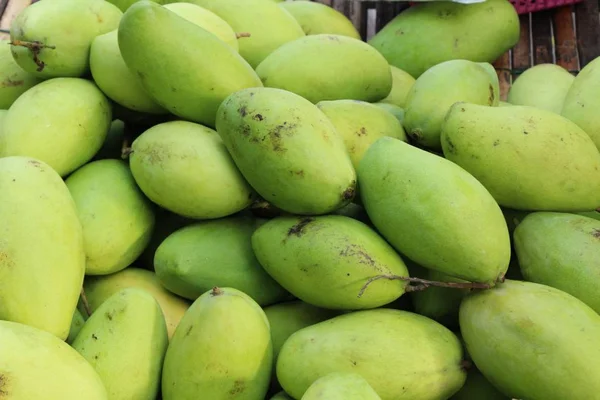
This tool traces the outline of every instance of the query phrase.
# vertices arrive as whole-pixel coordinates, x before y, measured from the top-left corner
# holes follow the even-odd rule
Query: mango
[[[308,1],[284,1],[278,5],[291,14],[300,25],[306,35],[331,34],[346,36],[360,40],[361,36],[351,21],[343,14],[337,10],[325,4]]]
[[[395,400],[400,398],[430,400],[447,398],[459,390],[465,381],[466,375],[461,366],[463,353],[460,341],[451,331],[434,321],[410,312],[387,309],[376,309],[345,314],[303,329],[293,334],[285,343],[280,353],[277,364],[277,376],[285,391],[298,400],[316,380],[331,373],[359,373],[383,400]]]
[[[393,104],[403,109],[406,105],[406,101],[409,93],[416,80],[408,73],[394,66],[390,66],[392,77],[392,88],[388,96],[381,100],[379,102]]]
[[[217,399],[234,398],[242,400],[264,399],[268,388],[273,359],[268,320],[259,305],[247,295],[233,288],[215,288],[198,298],[184,316],[174,335],[165,357],[162,379],[162,396],[164,400],[180,400],[197,399],[200,392],[205,399]],[[244,329],[231,329],[235,325]]]
[[[107,393],[99,376],[85,359],[67,344],[53,335],[39,329],[18,323],[0,320],[0,352],[2,356],[0,360],[0,393],[5,399],[24,400],[34,399],[55,400],[78,399],[95,400],[108,400]]]
[[[121,271],[110,275],[100,276],[87,276],[84,283],[84,289],[92,312],[96,311],[107,299],[116,293],[124,289],[131,288],[135,288],[143,290],[152,295],[160,305],[165,319],[169,339],[170,339],[184,314],[189,307],[190,303],[184,299],[180,298],[164,288],[160,283],[154,272],[134,267],[129,267]]]
[[[454,105],[448,113],[442,129],[442,146],[445,157],[468,171],[485,186],[501,206],[518,210],[541,211],[590,211],[600,206],[600,153],[588,135],[571,121],[552,112],[528,106],[490,107],[462,103]]]
[[[464,385],[455,395],[450,398],[450,400],[512,400],[508,397],[500,392],[485,378],[481,372],[474,367],[472,367],[468,370],[467,379]]]
[[[600,116],[595,112],[600,105],[597,94],[600,89],[600,57],[598,57],[584,67],[579,73],[573,82],[565,98],[562,110],[561,115],[567,118],[575,123],[589,135],[595,143],[596,147],[600,149]]]
[[[452,60],[434,66],[421,75],[412,87],[406,101],[405,117],[403,123],[409,137],[419,146],[437,149],[441,149],[440,136],[444,118],[453,104],[459,101],[490,106],[498,105],[498,79],[494,71],[495,81],[491,80],[487,72],[481,64],[465,60]]]
[[[562,109],[565,98],[575,78],[571,73],[559,65],[551,64],[539,64],[528,69],[519,76],[512,84],[508,94],[508,102],[515,105],[519,105],[536,107],[560,114]]]
[[[324,376],[318,379],[310,386],[302,397],[302,400],[382,400],[365,379],[357,373],[345,373],[332,373]]]
[[[510,238],[502,212],[488,191],[474,177],[452,162],[393,138],[383,138],[374,143],[365,155],[358,169],[362,201],[373,224],[384,238],[401,253],[419,265],[468,281],[493,282],[507,271],[510,258]]]
[[[102,146],[91,160],[93,161],[105,159],[121,159],[125,134],[125,123],[119,119],[114,119],[111,124]]]
[[[122,15],[121,11],[114,5],[104,0],[53,0],[33,3],[18,14],[10,26],[11,49],[14,60],[24,70],[39,78],[70,77],[81,77],[89,71],[89,56],[91,43],[96,36],[109,32],[117,28]]]
[[[189,218],[202,219],[221,218],[238,212],[250,205],[252,199],[253,191],[235,165],[217,132],[207,127],[187,121],[171,121],[154,126],[143,133],[132,143],[132,152],[130,156],[130,167],[135,180],[143,192],[151,201],[168,210]]]
[[[513,106],[512,105],[512,104],[505,101],[499,101],[499,102],[498,106],[503,107]]]
[[[354,167],[357,168],[359,163],[367,149],[371,145],[378,139],[385,136],[393,137],[407,142],[406,135],[403,126],[393,114],[367,102],[352,100],[335,100],[333,101],[324,101],[317,103],[317,107],[324,113],[333,124],[336,130],[343,138]]]
[[[362,206],[355,203],[349,203],[349,204],[340,209],[336,210],[332,214],[336,215],[340,215],[352,218],[362,222],[370,226],[371,226],[368,215],[365,210]]]
[[[450,2],[431,2],[418,4],[405,10],[398,15],[369,40],[369,44],[383,54],[390,64],[405,71],[416,78],[433,66],[449,60],[463,59],[478,62],[493,62],[518,42],[520,35],[519,17],[513,5],[508,0],[489,0],[475,4],[461,4]]]
[[[116,293],[108,299],[89,317],[72,345],[94,368],[101,377],[110,399],[119,400],[154,400],[158,394],[162,365],[168,344],[166,324],[161,309],[153,296],[143,290],[129,288]]]
[[[66,179],[66,184],[76,204],[79,219],[83,227],[84,245],[86,256],[86,275],[105,275],[120,271],[130,265],[143,251],[150,239],[155,222],[151,204],[144,196],[137,186],[127,164],[121,160],[108,159],[95,161],[86,165],[75,172]]]
[[[281,391],[277,393],[272,397],[268,400],[295,400],[290,397],[283,391]]]
[[[217,118],[217,130],[237,166],[246,179],[263,199],[280,209],[294,214],[324,214],[343,207],[353,199],[356,187],[356,175],[342,138],[336,131],[334,126],[316,106],[300,96],[284,90],[271,88],[254,88],[237,92],[228,97],[219,108]]]
[[[590,212],[584,212],[576,213],[580,215],[581,215],[598,220],[600,220],[600,212],[596,211],[592,211]]]
[[[8,109],[19,96],[32,87],[41,82],[41,79],[25,71],[15,62],[9,44],[11,40],[5,39],[0,39],[0,109]]]
[[[185,227],[171,234],[158,248],[155,255],[154,264],[156,274],[162,285],[170,291],[187,299],[195,300],[201,295],[215,286],[236,288],[248,295],[261,306],[276,303],[286,298],[289,294],[265,272],[257,260],[252,250],[251,237],[257,226],[256,219],[238,216],[203,222]]]
[[[260,80],[250,65],[231,47],[210,32],[169,10],[155,3],[147,1],[141,1],[131,6],[124,14],[118,28],[118,44],[125,63],[132,73],[140,78],[140,82],[148,94],[159,104],[178,117],[191,121],[213,126],[216,112],[219,105],[228,95],[244,88],[262,86]],[[177,45],[173,47],[173,38],[186,38]]]
[[[64,177],[90,160],[101,147],[106,137],[112,119],[110,104],[100,90],[90,81],[77,78],[58,78],[45,81],[33,87],[21,95],[10,108],[4,120],[0,136],[0,157],[15,156],[25,156],[35,158],[47,164]]]
[[[402,124],[403,124],[405,114],[405,110],[402,108],[393,104],[389,103],[379,102],[377,102],[372,104],[390,113],[395,116],[398,121]]]
[[[67,336],[66,342],[71,345],[81,330],[86,320],[81,312],[76,308],[73,315],[68,337]]]
[[[0,319],[29,325],[51,333],[63,340],[67,338],[83,281],[85,268],[85,259],[82,229],[73,200],[60,176],[46,164],[33,158],[15,156],[0,158],[0,225],[3,231],[0,247]]]
[[[139,1],[140,0],[106,0],[113,4],[117,6],[122,12],[125,12],[130,6]],[[159,4],[163,4],[165,0],[149,0]]]
[[[507,280],[493,289],[476,292],[466,298],[461,305],[459,318],[462,335],[469,353],[478,368],[490,383],[510,398],[538,400],[551,400],[568,399],[579,400],[595,398],[600,388],[600,316],[592,309],[576,298],[560,290],[536,283]]]

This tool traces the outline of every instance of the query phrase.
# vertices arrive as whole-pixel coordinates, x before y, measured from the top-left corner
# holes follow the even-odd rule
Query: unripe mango
[[[404,108],[406,104],[407,97],[412,87],[416,81],[410,74],[394,66],[390,66],[392,77],[392,88],[388,96],[381,100],[379,102],[393,104],[399,107]]]
[[[372,103],[376,106],[390,113],[396,117],[401,124],[403,124],[405,114],[405,110],[402,108],[390,103],[378,102],[376,103]]]
[[[575,78],[571,73],[559,65],[553,64],[540,64],[528,69],[519,76],[512,84],[508,94],[508,102],[515,105],[533,106],[560,114],[564,103],[565,98]]]
[[[325,4],[308,1],[284,1],[278,5],[291,14],[301,26],[306,35],[329,34],[341,35],[350,37],[361,40],[360,34],[350,20],[343,14],[337,10]]]
[[[307,390],[303,395],[301,400],[382,400],[365,379],[357,373],[331,373],[316,380]]]
[[[32,87],[41,82],[41,79],[25,71],[17,64],[13,58],[8,39],[0,39],[0,109],[8,109],[19,96]]]
[[[450,398],[450,400],[511,400],[511,398],[498,391],[473,365],[468,372],[466,381],[464,385],[455,395]]]
[[[76,309],[73,315],[68,337],[67,336],[66,342],[70,344],[73,342],[81,330],[86,320],[83,315],[79,310],[80,309]]]
[[[93,161],[105,159],[121,159],[123,150],[123,143],[125,136],[125,123],[119,119],[113,119],[106,137],[102,146],[92,159]]]
[[[283,391],[276,393],[274,396],[269,399],[270,400],[295,400],[290,397]]]

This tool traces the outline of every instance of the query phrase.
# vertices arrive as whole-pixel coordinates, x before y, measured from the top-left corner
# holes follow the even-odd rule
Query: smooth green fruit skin
[[[85,165],[67,178],[66,183],[77,207],[79,219],[83,227],[84,241],[86,256],[86,275],[104,275],[117,272],[127,267],[138,258],[150,240],[155,222],[155,218],[151,204],[144,196],[137,186],[128,166],[123,160],[98,160]]]
[[[403,124],[403,122],[405,114],[405,110],[402,108],[390,103],[378,102],[372,104],[390,113],[395,116],[400,123]]]
[[[439,271],[455,277],[478,282],[493,282],[507,271],[510,258],[510,238],[503,214],[491,195],[474,177],[458,166],[443,158],[419,149],[396,139],[382,137],[367,152],[358,169],[362,201],[372,222],[380,233],[400,252],[423,267]]]
[[[553,64],[539,64],[528,69],[519,76],[512,84],[508,94],[508,102],[515,105],[520,105],[536,107],[560,114],[564,103],[565,98],[575,78],[574,76],[561,66]]]
[[[151,294],[139,289],[125,289],[115,294],[108,299],[89,317],[72,345],[95,369],[102,379],[111,400],[154,400],[159,392],[159,387],[162,365],[168,344],[166,324],[160,307]]]
[[[258,262],[252,250],[251,237],[257,226],[256,219],[238,216],[203,222],[185,227],[171,234],[158,248],[155,255],[154,264],[156,274],[162,285],[170,291],[187,299],[194,300],[213,287],[231,287],[241,291],[248,295],[261,306],[269,305],[284,300],[288,295],[287,291],[268,275]]]
[[[598,57],[584,67],[579,73],[575,79],[565,98],[561,114],[563,116],[574,122],[590,136],[599,150],[600,148],[600,115],[596,111],[600,106],[600,101],[597,95],[600,90],[600,57]]]
[[[81,77],[89,71],[89,63],[90,45],[95,37],[116,29],[123,14],[115,5],[103,0],[54,0],[49,2],[39,2],[26,7],[13,21],[11,25],[11,41],[40,42],[47,46],[51,46],[55,48],[42,48],[37,55],[38,60],[44,64],[39,65],[34,61],[35,57],[34,53],[26,47],[11,45],[13,58],[22,69],[39,78],[72,77]]]
[[[484,68],[479,64],[465,60],[452,60],[434,66],[420,76],[409,92],[406,102],[405,115],[403,123],[409,137],[417,144],[421,146],[436,149],[441,149],[440,136],[444,118],[453,104],[460,101],[489,106],[497,105],[498,81],[497,75],[494,83]]]
[[[38,329],[18,323],[0,320],[0,352],[2,356],[0,360],[0,394],[7,399],[14,400],[29,400],[33,399],[56,400],[76,399],[97,400],[109,400],[102,381],[91,365],[79,354],[67,344],[53,335]]]
[[[392,88],[392,76],[389,65],[383,56],[370,46],[360,40],[340,35],[321,34],[308,36],[286,44],[271,53],[255,70],[266,87],[278,88],[293,92],[314,103],[326,100],[337,100],[348,99],[375,102],[388,96]],[[297,60],[304,60],[300,64]]]
[[[28,157],[0,157],[0,224],[3,234],[0,243],[0,320],[12,321],[32,326],[51,333],[63,340],[67,338],[83,281],[85,268],[85,259],[82,229],[73,200],[60,176],[45,163]]]
[[[571,121],[552,112],[528,106],[490,107],[461,103],[453,106],[446,117],[442,131],[442,146],[445,157],[468,171],[485,186],[501,206],[517,210],[540,211],[590,211],[600,206],[600,153],[588,135]]]
[[[268,388],[273,360],[272,347],[268,320],[259,305],[248,296],[234,288],[214,288],[197,299],[186,313],[177,329],[166,354],[162,378],[162,396],[164,400],[196,400],[199,394],[205,399],[220,399],[233,398],[241,400],[249,400],[264,399]],[[236,326],[244,329],[231,329]]]
[[[592,212],[584,212],[576,213],[580,215],[581,215],[598,220],[600,220],[600,212],[594,211],[590,211]]]
[[[25,71],[17,64],[13,58],[10,46],[9,47],[10,40],[3,38],[0,42],[0,109],[8,109],[20,95],[32,87],[41,82],[41,79]]]
[[[379,102],[393,104],[403,109],[406,105],[406,101],[409,93],[416,80],[408,73],[394,66],[390,66],[392,77],[392,88],[388,96],[381,100]]]
[[[10,108],[4,120],[0,137],[0,157],[15,156],[26,156],[35,158],[48,164],[63,177],[88,162],[101,147],[105,139],[111,123],[111,105],[101,91],[90,81],[77,78],[54,78],[38,84],[21,95]]]
[[[321,111],[307,100],[293,93],[284,90],[271,88],[257,88],[243,90],[229,96],[220,106],[217,117],[217,130],[239,169],[249,183],[266,201],[287,212],[304,215],[329,213],[348,204],[354,196],[356,185],[356,175],[343,141],[333,125]]]
[[[274,396],[269,399],[270,400],[295,400],[290,397],[283,391],[276,393]]]
[[[132,5],[141,0],[106,0],[113,4],[117,6],[122,12],[125,12]],[[163,0],[149,0],[159,4],[163,4],[166,2]]]
[[[514,7],[508,0],[489,0],[483,3],[466,5],[449,2],[433,2],[419,4],[400,13],[373,37],[368,43],[383,54],[390,64],[403,70],[417,78],[428,69],[444,61],[462,59],[478,62],[493,62],[500,56],[518,42],[520,35],[519,19]]]
[[[400,398],[427,400],[446,399],[460,389],[464,382],[466,375],[461,366],[463,352],[458,338],[445,327],[425,317],[409,312],[387,309],[378,309],[345,314],[303,329],[293,334],[286,342],[281,350],[277,364],[277,376],[285,391],[299,400],[314,381],[333,372],[343,373],[348,372],[361,374],[383,400],[396,400]]]
[[[548,212],[539,212],[528,215],[515,230],[514,239],[517,254],[522,273],[526,280],[550,286],[564,291],[578,298],[600,314],[600,283],[597,278],[600,271],[600,221],[580,215]]]
[[[592,309],[576,298],[560,290],[535,283],[507,280],[491,290],[479,291],[466,298],[461,305],[460,314],[461,332],[470,355],[480,371],[496,387],[511,398],[538,400],[561,400],[566,399],[581,400],[594,398],[600,389],[600,316]]]
[[[474,367],[471,367],[467,374],[467,379],[463,387],[455,395],[450,398],[450,400],[511,400],[510,398],[499,391]]]
[[[154,100],[173,114],[184,119],[210,126],[214,126],[217,108],[228,95],[244,88],[262,86],[260,80],[252,68],[235,50],[208,31],[158,4],[145,0],[134,4],[124,14],[118,29],[118,43],[123,59],[133,74],[139,76],[143,87]],[[173,38],[184,38],[177,46],[173,46]]]
[[[130,158],[130,168],[137,183],[146,196],[153,202],[170,211],[189,218],[200,219],[211,219],[224,217],[238,212],[250,205],[253,197],[253,190],[238,170],[217,132],[204,126],[186,121],[171,121],[154,126],[141,134],[133,143]]]
[[[513,105],[509,103],[504,101],[499,101],[499,105],[497,106],[504,107],[509,107]]]
[[[285,1],[279,4],[279,5],[293,16],[300,25],[306,35],[329,34],[341,35],[351,37],[360,40],[361,36],[353,24],[345,15],[333,8],[327,5],[315,2],[305,1]]]
[[[73,315],[70,329],[69,334],[66,340],[67,344],[72,344],[75,339],[81,330],[86,320],[83,315],[79,310],[80,309],[76,309]]]
[[[332,373],[318,379],[310,386],[302,397],[302,400],[382,400],[378,395],[364,378],[358,374],[345,372],[347,373]]]

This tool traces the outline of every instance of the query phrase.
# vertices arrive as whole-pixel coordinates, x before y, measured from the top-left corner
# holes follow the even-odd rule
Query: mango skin
[[[237,166],[246,179],[263,199],[285,211],[297,214],[324,214],[343,207],[353,199],[356,187],[356,175],[342,138],[337,133],[334,126],[318,108],[302,97],[284,90],[271,88],[245,89],[229,96],[220,106],[217,117],[217,130]]]
[[[561,66],[553,64],[540,64],[532,67],[523,72],[512,84],[508,94],[508,102],[514,105],[522,105],[536,107],[560,114],[567,94],[575,79],[574,76]]]
[[[298,22],[306,35],[327,34],[332,34],[346,36],[360,40],[361,36],[350,20],[343,14],[337,10],[325,4],[307,1],[284,1],[278,5],[291,14]]]
[[[357,373],[331,373],[316,380],[306,391],[301,400],[382,400],[365,379]]]
[[[55,78],[38,84],[21,95],[10,108],[4,120],[0,138],[0,157],[13,156],[26,156],[35,158],[48,164],[63,177],[89,161],[101,147],[105,139],[112,120],[110,103],[93,82],[77,78]]]
[[[381,100],[379,102],[393,104],[401,108],[405,108],[407,98],[410,91],[416,80],[408,73],[394,66],[390,66],[392,77],[392,88],[388,96]]]
[[[99,376],[88,362],[65,342],[46,332],[23,324],[0,320],[0,351],[2,355],[0,362],[0,392],[6,399],[17,400],[39,399],[52,400],[78,399],[95,400],[108,400],[107,393]]]
[[[450,398],[450,400],[473,400],[477,399],[484,400],[511,400],[511,398],[503,394],[490,384],[488,380],[474,367],[471,367],[467,374],[467,379],[463,387],[455,395]]]
[[[154,400],[158,394],[162,364],[168,345],[167,330],[162,312],[156,300],[148,293],[142,290],[129,288],[116,293],[108,299],[89,317],[72,345],[95,369],[102,379],[111,400]]]
[[[461,332],[469,353],[477,367],[492,384],[512,399],[551,400],[567,399],[580,400],[594,398],[600,389],[600,316],[577,298],[557,289],[535,283],[507,280],[493,289],[476,292],[465,299],[460,307],[460,320]]]
[[[581,215],[598,220],[600,220],[600,212],[596,211],[592,211],[590,212],[584,212],[576,213],[580,215]]]
[[[488,107],[462,103],[453,106],[446,117],[442,131],[442,146],[445,157],[468,171],[485,186],[501,206],[518,210],[541,211],[590,211],[600,206],[600,153],[588,135],[571,121],[552,112],[528,106]]]
[[[125,12],[130,6],[139,1],[140,0],[109,0],[109,2],[113,4],[119,8],[122,12]],[[159,4],[164,4],[164,0],[149,0]]]
[[[256,67],[256,71],[265,86],[287,90],[297,94],[314,103],[326,100],[335,100],[348,99],[375,102],[388,96],[392,88],[392,77],[389,65],[383,56],[370,46],[360,40],[340,35],[320,34],[308,36],[286,44],[271,53]],[[307,62],[298,63],[299,58]]]
[[[421,266],[470,281],[493,282],[506,272],[510,259],[510,239],[504,216],[492,196],[474,177],[458,166],[443,158],[419,149],[396,139],[382,138],[369,148],[358,169],[362,201],[373,224],[384,238],[401,253]]]
[[[94,156],[91,161],[106,159],[121,159],[123,142],[125,135],[125,123],[119,119],[113,119],[106,137],[99,151]]]
[[[435,2],[419,4],[402,12],[391,21],[369,40],[369,44],[383,54],[390,64],[407,72],[416,78],[433,66],[448,60],[464,59],[476,62],[493,62],[518,42],[520,35],[520,27],[518,15],[511,3],[505,0],[492,0],[482,3],[465,5],[449,2]]]
[[[41,79],[23,70],[14,60],[12,54],[9,44],[11,40],[3,39],[0,42],[0,109],[8,109],[19,96],[32,87],[41,82]]]
[[[186,313],[175,333],[166,354],[162,378],[162,399],[167,400],[188,400],[197,399],[199,392],[208,399],[218,399],[233,398],[244,400],[264,399],[268,388],[273,359],[272,348],[268,321],[260,306],[244,293],[232,288],[214,288],[197,299]],[[243,326],[245,329],[231,329],[232,326]]]
[[[73,200],[60,176],[46,164],[38,160],[26,157],[0,157],[0,224],[3,230],[3,239],[0,243],[0,320],[12,321],[32,326],[51,333],[63,340],[67,338],[83,281],[85,268],[85,259],[82,229]]]
[[[402,124],[404,119],[405,114],[405,110],[402,108],[390,103],[379,102],[375,103],[372,103],[376,106],[390,113],[395,116],[398,121]]]
[[[383,400],[395,400],[401,398],[428,400],[448,398],[463,386],[466,375],[461,366],[463,351],[459,340],[450,330],[427,318],[410,312],[379,308],[375,310],[361,311],[345,314],[303,329],[293,334],[286,342],[281,350],[277,364],[277,376],[285,391],[298,400],[314,381],[333,372],[343,373],[348,372],[361,374]]]
[[[143,87],[156,102],[173,114],[184,119],[210,126],[214,126],[216,112],[219,105],[228,95],[244,88],[262,86],[260,80],[252,68],[235,50],[208,31],[158,4],[148,1],[141,1],[131,6],[124,14],[118,29],[118,41],[122,56],[128,68],[140,78]],[[177,46],[172,46],[173,37],[187,38]]]
[[[285,392],[282,391],[277,393],[274,396],[269,399],[270,400],[294,400],[285,393]]]
[[[76,309],[73,315],[70,329],[69,334],[66,340],[67,344],[71,344],[75,339],[81,330],[86,320],[86,319],[83,315],[79,310],[80,309]]]

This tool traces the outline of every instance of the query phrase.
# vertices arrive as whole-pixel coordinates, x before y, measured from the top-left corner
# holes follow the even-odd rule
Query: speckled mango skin
[[[332,373],[316,380],[308,389],[302,397],[302,400],[382,400],[363,377],[356,373]]]

